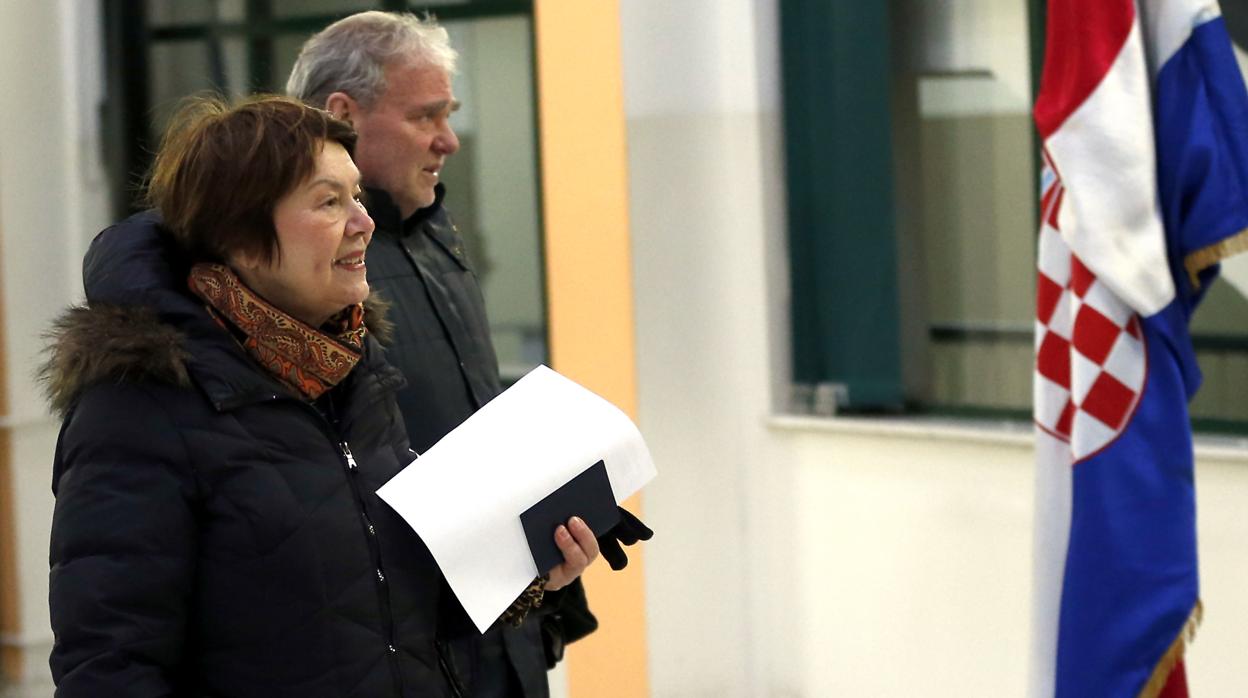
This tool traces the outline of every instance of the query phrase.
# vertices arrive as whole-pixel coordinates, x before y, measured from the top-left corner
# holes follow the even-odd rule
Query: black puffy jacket
[[[93,244],[83,268],[89,306],[71,310],[58,323],[45,376],[54,405],[66,413],[53,466],[56,500],[51,543],[50,609],[55,643],[50,661],[59,696],[412,697],[454,696],[444,668],[436,631],[446,585],[420,538],[373,493],[411,460],[394,394],[404,382],[370,337],[362,360],[346,380],[313,405],[294,397],[248,357],[184,289],[186,268],[157,232],[154,216],[148,212],[106,230]]]
[[[397,398],[413,448],[422,453],[501,392],[499,371],[479,282],[467,256],[463,242],[443,205],[444,188],[437,184],[435,202],[404,220],[386,192],[368,189],[369,211],[377,227],[368,251],[369,286],[392,303],[393,339],[386,343],[387,357],[408,379]],[[483,635],[453,642],[456,676],[463,676],[477,698],[523,694],[522,698],[546,698],[549,694],[545,669],[562,655],[564,644],[583,637],[597,628],[597,621],[589,609],[580,579],[558,592],[549,593],[542,608],[517,629],[497,623]],[[504,661],[511,667],[522,691],[505,690],[497,677]]]

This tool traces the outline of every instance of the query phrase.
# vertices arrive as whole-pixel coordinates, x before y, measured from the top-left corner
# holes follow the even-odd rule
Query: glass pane
[[[276,18],[285,18],[305,16],[344,15],[363,10],[378,9],[383,4],[377,0],[271,0],[272,15]]]
[[[149,25],[155,27],[193,23],[205,23],[211,21],[215,16],[217,2],[210,0],[146,0],[147,18]]]
[[[164,42],[151,45],[149,60],[149,95],[152,118],[149,143],[157,143],[170,117],[183,97],[199,91],[211,89],[214,85],[213,75],[214,71],[209,41],[189,41]]]
[[[1229,420],[1248,422],[1248,402],[1242,398],[1243,387],[1248,384],[1248,299],[1227,280],[1219,279],[1209,289],[1205,298],[1192,318],[1191,328],[1199,365],[1205,378],[1191,405],[1192,418],[1224,421]]]
[[[212,91],[235,97],[249,93],[251,89],[249,41],[239,38],[229,38],[218,42],[206,40],[167,41],[151,44],[149,60],[149,77],[152,143],[157,143],[168,119],[176,109],[181,99],[194,93]]]
[[[1213,284],[1192,319],[1191,329],[1199,363],[1205,379],[1192,403],[1191,412],[1193,418],[1248,423],[1248,402],[1242,398],[1242,387],[1248,384],[1248,300],[1242,291],[1224,277]],[[1235,45],[1235,52],[1242,72],[1248,75],[1248,54],[1243,49],[1248,45],[1248,6],[1241,2],[1223,2],[1222,7],[1227,28]]]
[[[1028,7],[1024,0],[950,0],[940,3],[894,0],[895,89],[899,232],[903,285],[910,284],[905,311],[914,330],[910,333],[908,386],[919,403],[929,406],[1028,412],[1031,408],[1037,191],[1034,127],[1032,123]],[[1230,428],[1248,423],[1248,404],[1239,395],[1248,378],[1248,298],[1222,279],[1212,287],[1190,325],[1205,380],[1191,407],[1192,417]]]
[[[460,69],[453,87],[464,106],[452,121],[461,142],[461,152],[448,160],[442,176],[447,188],[447,202],[456,219],[480,277],[504,380],[513,380],[547,358],[539,217],[531,33],[528,17],[506,17],[445,23],[461,56]]]
[[[925,404],[1020,409],[1030,408],[1035,243],[1037,226],[1033,128],[1031,116],[1027,3],[1023,0],[958,0],[942,3],[900,0],[895,38],[898,51],[897,137],[902,275],[912,289],[908,295],[912,346],[909,381],[912,394]]]

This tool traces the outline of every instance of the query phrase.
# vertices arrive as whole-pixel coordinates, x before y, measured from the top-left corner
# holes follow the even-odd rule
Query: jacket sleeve
[[[54,463],[53,488],[56,498],[51,535],[49,604],[55,640],[50,662],[59,698],[98,696],[156,697],[176,694],[186,639],[195,557],[194,480],[188,455],[177,427],[155,398],[142,387],[130,385],[91,388],[63,424]]]
[[[566,645],[581,639],[598,629],[598,621],[590,609],[582,580],[579,576],[571,584],[555,592],[548,592],[541,608],[537,610],[536,617],[540,623],[542,642],[547,669],[553,669],[562,659]]]

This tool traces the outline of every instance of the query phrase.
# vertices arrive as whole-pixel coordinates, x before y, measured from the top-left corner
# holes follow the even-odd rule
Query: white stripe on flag
[[[1140,147],[1154,142],[1150,91],[1138,18],[1120,52],[1102,82],[1045,143],[1066,190],[1059,216],[1060,233],[1074,253],[1089,266],[1098,279],[1141,315],[1152,315],[1166,306],[1176,294],[1168,269],[1164,232],[1158,209],[1155,153],[1151,147]]]
[[[1140,4],[1146,18],[1151,35],[1147,37],[1148,41],[1149,57],[1153,73],[1151,77],[1155,78],[1156,74],[1187,41],[1196,27],[1221,16],[1220,8],[1216,0],[1141,0]]]

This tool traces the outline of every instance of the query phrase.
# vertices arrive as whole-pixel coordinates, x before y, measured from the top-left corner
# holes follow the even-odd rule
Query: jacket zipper
[[[388,589],[375,528],[369,516],[356,479],[359,467],[346,440],[342,440],[338,443],[347,471],[348,481],[358,506],[366,540],[376,574],[377,590],[384,632],[386,637],[388,660],[400,695],[403,695],[401,673],[395,642],[392,613]]]
[[[324,434],[338,449],[347,471],[347,479],[360,514],[362,528],[376,575],[377,593],[387,645],[386,649],[393,679],[399,696],[404,695],[402,677],[395,644],[392,613],[386,581],[380,558],[380,551],[375,529],[366,509],[356,478],[358,467],[347,441],[341,438],[336,425],[337,415],[332,421],[310,404],[281,394],[269,394],[261,398],[247,401],[253,403],[287,401],[299,405],[315,416]],[[457,694],[456,698],[463,698],[453,680],[448,676],[448,680]],[[329,409],[335,410],[331,400]],[[218,405],[217,409],[223,409],[224,405]],[[441,663],[441,654],[437,653]]]

